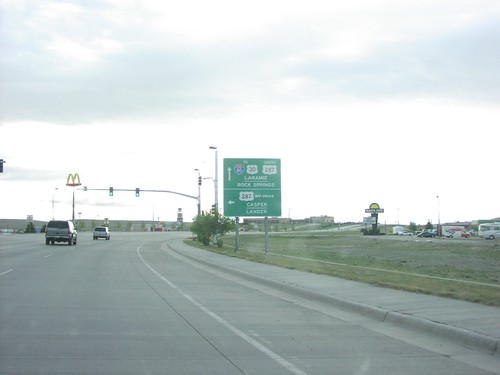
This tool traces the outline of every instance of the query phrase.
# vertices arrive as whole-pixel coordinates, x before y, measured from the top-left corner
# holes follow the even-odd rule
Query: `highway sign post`
[[[281,216],[281,163],[280,159],[260,159],[228,158],[224,160],[224,215],[236,217],[236,222],[239,223],[239,217],[265,217],[265,252],[267,255],[268,245],[268,216]],[[238,228],[237,224],[237,229],[236,252],[239,248]]]
[[[281,166],[280,159],[265,159],[225,158],[224,163],[224,215],[232,217],[258,217],[281,216]]]

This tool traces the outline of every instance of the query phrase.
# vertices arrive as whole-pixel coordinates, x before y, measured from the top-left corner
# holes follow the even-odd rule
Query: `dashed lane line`
[[[13,269],[10,269],[5,271],[1,273],[0,272],[0,277],[5,275],[13,271]]]

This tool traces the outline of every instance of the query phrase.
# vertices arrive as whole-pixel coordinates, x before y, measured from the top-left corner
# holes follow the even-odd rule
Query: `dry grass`
[[[500,242],[475,238],[467,239],[421,239],[416,237],[378,236],[362,236],[357,232],[294,232],[270,234],[268,240],[268,253],[265,254],[264,233],[245,233],[240,235],[240,251],[235,253],[235,236],[224,236],[224,248],[200,246],[205,249],[258,262],[364,282],[381,286],[458,299],[496,306],[500,306]]]

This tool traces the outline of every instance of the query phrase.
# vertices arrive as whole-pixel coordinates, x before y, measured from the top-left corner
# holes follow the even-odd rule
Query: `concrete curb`
[[[178,249],[172,247],[170,242],[167,246],[179,255],[187,257],[195,261],[215,269],[219,270],[268,286],[291,293],[297,296],[315,300],[330,304],[334,307],[360,314],[381,322],[397,325],[402,327],[409,328],[428,334],[449,340],[484,353],[500,357],[500,339],[498,339],[461,328],[411,315],[392,311],[382,308],[346,299],[324,294],[309,290],[299,286],[276,280],[269,279],[239,270],[227,267],[193,255],[187,254]]]
[[[481,334],[458,327],[406,314],[389,311],[384,322],[398,325],[443,338],[463,345],[470,348],[492,355],[500,357],[500,353],[498,349],[500,348],[500,340],[492,337]]]

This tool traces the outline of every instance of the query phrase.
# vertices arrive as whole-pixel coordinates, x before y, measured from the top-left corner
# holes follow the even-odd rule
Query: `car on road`
[[[413,233],[406,231],[401,231],[397,232],[397,235],[400,236],[412,236],[413,234]]]
[[[52,220],[46,225],[45,235],[46,245],[52,244],[52,245],[56,242],[67,242],[69,246],[77,244],[77,232],[72,221]]]
[[[98,226],[94,228],[93,235],[93,239],[96,240],[100,238],[103,238],[107,240],[110,240],[110,232],[108,227],[102,226]]]

